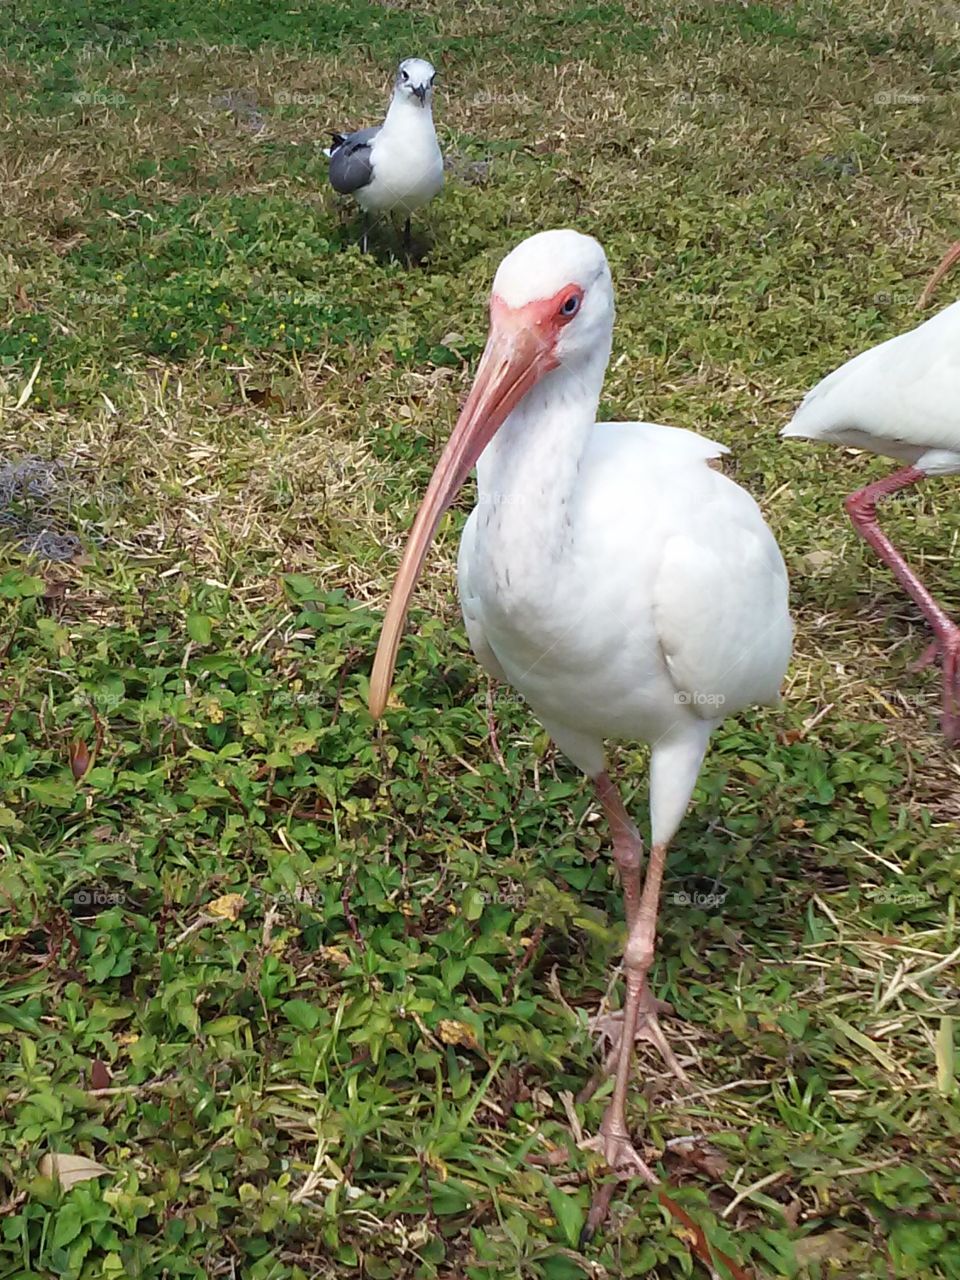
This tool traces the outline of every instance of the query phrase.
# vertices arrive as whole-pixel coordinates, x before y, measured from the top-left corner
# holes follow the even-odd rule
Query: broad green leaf
[[[197,612],[191,612],[187,618],[186,626],[187,632],[192,640],[201,645],[209,645],[212,640],[212,620],[207,616]]]

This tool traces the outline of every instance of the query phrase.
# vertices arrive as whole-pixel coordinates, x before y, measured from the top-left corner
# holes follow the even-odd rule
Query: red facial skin
[[[555,351],[560,333],[578,312],[584,291],[572,282],[547,299],[537,299],[513,309],[494,293],[490,301],[490,333],[470,393],[433,474],[409,536],[380,637],[370,683],[369,704],[372,716],[379,718],[385,708],[409,602],[438,523],[492,437],[528,391],[545,375],[560,363]],[[568,314],[561,309],[575,297],[577,303]]]

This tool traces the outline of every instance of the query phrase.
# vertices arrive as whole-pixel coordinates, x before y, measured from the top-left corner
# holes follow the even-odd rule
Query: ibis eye
[[[566,298],[560,308],[560,314],[565,317],[571,317],[576,314],[579,309],[581,300],[580,295],[574,294]]]
[[[401,78],[405,81],[409,81],[409,75],[407,71],[401,69]]]

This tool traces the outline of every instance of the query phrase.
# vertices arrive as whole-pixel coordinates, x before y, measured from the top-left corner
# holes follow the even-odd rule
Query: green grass
[[[597,1128],[609,1086],[584,1105],[569,1102],[597,1067],[587,1021],[607,992],[623,939],[622,908],[590,791],[508,689],[494,694],[504,771],[486,739],[486,682],[469,652],[454,601],[452,565],[468,493],[445,526],[401,652],[392,709],[379,730],[364,709],[370,662],[401,542],[485,337],[485,296],[499,258],[533,229],[572,224],[604,241],[617,289],[618,327],[601,413],[696,428],[732,447],[729,470],[759,498],[789,561],[799,635],[784,708],[731,720],[717,735],[668,863],[654,989],[673,1004],[672,1041],[692,1059],[693,1093],[676,1092],[642,1053],[629,1116],[646,1152],[713,1244],[758,1276],[951,1279],[960,1274],[960,1118],[949,1052],[960,1007],[956,958],[960,771],[938,733],[938,672],[908,669],[927,641],[921,621],[847,525],[841,498],[885,463],[775,438],[804,389],[847,356],[914,323],[913,299],[958,226],[956,6],[847,3],[430,5],[103,3],[26,3],[5,10],[0,85],[0,534],[0,792],[0,1277],[435,1277],[688,1276],[697,1270],[685,1233],[643,1186],[621,1189],[604,1232],[581,1252],[577,1233],[603,1169],[573,1138]],[[372,257],[358,255],[355,223],[325,185],[326,130],[376,118],[396,59],[417,51],[441,67],[437,113],[452,172],[416,230],[431,247],[421,270],[397,262],[384,227]],[[956,615],[959,514],[947,481],[891,504],[884,523]],[[624,746],[615,759],[633,813],[645,817],[645,753]],[[95,1159],[107,1171],[64,1192],[50,1176],[50,1153]],[[59,563],[29,555],[23,538],[76,536],[83,554]]]

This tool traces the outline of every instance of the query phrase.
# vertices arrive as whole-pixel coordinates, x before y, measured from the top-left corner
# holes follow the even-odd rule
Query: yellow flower
[[[170,335],[169,335],[171,339],[174,339],[178,337],[178,332],[174,330],[172,332],[171,330]]]

